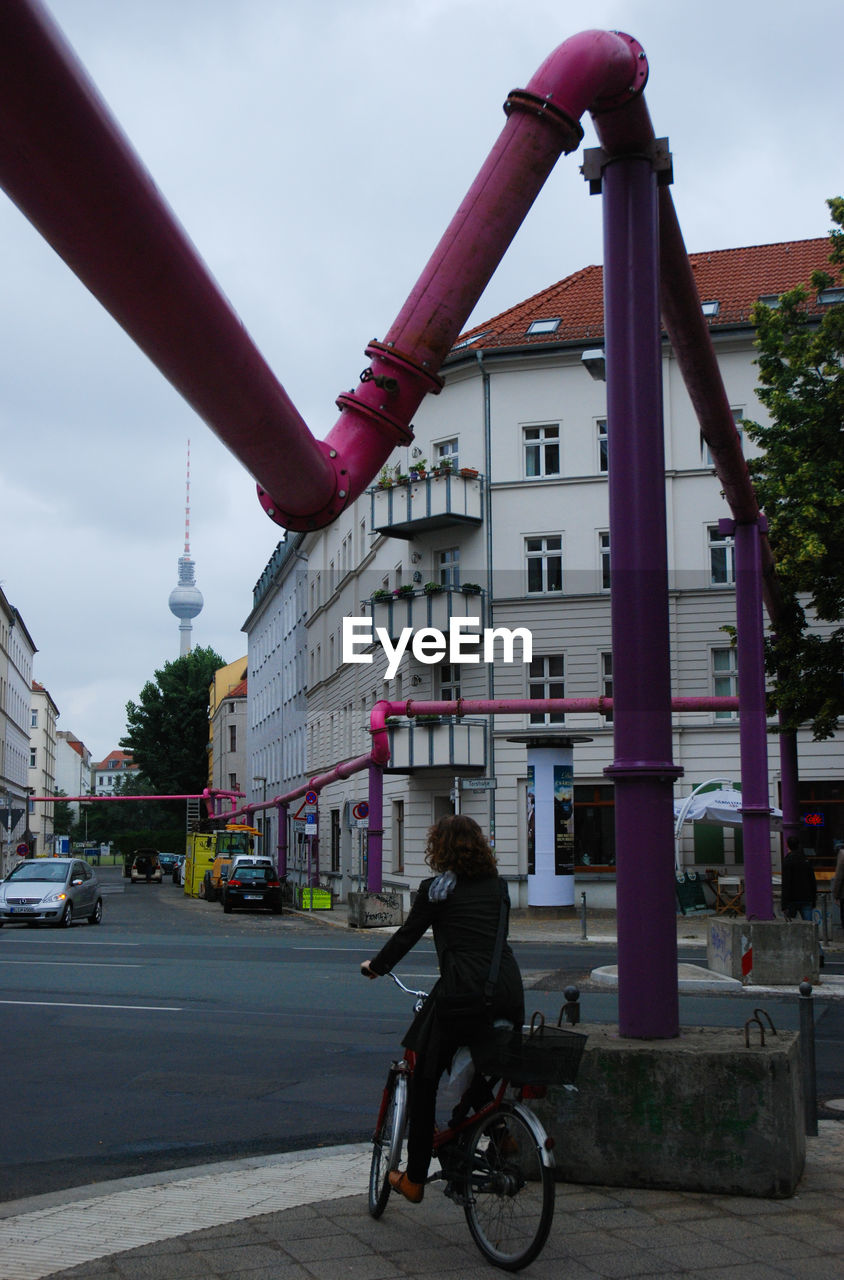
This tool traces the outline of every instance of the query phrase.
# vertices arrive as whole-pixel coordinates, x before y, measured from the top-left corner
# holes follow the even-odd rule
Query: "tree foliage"
[[[225,662],[213,649],[199,647],[174,661],[166,663],[142,689],[138,702],[127,702],[127,732],[119,745],[129,751],[152,792],[162,794],[200,794],[208,783],[208,691],[215,672]]]
[[[767,649],[767,666],[774,679],[770,700],[789,730],[810,721],[816,741],[832,736],[844,708],[844,628],[840,625],[844,611],[844,303],[829,304],[820,321],[807,310],[810,289],[802,286],[783,295],[775,309],[759,303],[752,314],[757,330],[760,385],[756,393],[771,417],[767,424],[746,423],[748,434],[765,452],[748,464],[760,504],[768,519],[770,540],[785,605]],[[835,224],[830,236],[830,272],[815,272],[811,281],[812,291],[839,286],[844,255],[844,198],[827,201]],[[832,625],[810,630],[810,619]]]

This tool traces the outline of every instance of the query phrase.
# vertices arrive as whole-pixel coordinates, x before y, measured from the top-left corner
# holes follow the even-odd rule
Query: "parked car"
[[[221,900],[221,892],[227,878],[232,860],[229,855],[215,857],[211,867],[205,873],[203,880],[203,896],[208,901],[212,902]]]
[[[148,849],[136,850],[130,869],[130,880],[132,884],[141,882],[162,884],[163,878],[163,872],[157,851]]]
[[[178,860],[178,855],[173,853],[165,852],[158,852],[158,858],[164,875],[172,875],[173,870],[175,865]]]
[[[222,885],[221,896],[223,911],[230,914],[234,908],[251,908],[266,907],[277,914],[282,912],[282,889],[275,869],[270,859],[256,859],[238,858],[233,862],[228,878]]]
[[[171,873],[173,883],[179,885],[183,884],[183,872],[186,855],[180,854],[176,856],[176,860]]]
[[[12,923],[49,923],[70,928],[76,918],[87,918],[90,924],[98,925],[102,918],[102,896],[96,872],[86,861],[75,858],[45,858],[28,860],[18,864],[0,885],[0,926]]]

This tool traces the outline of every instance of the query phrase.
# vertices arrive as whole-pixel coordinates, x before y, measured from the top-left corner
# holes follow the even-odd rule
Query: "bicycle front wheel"
[[[523,1268],[536,1258],[547,1240],[554,1213],[554,1187],[553,1170],[544,1164],[535,1132],[518,1107],[504,1102],[499,1109],[476,1126],[468,1140],[468,1165],[464,1209],[470,1232],[481,1253],[494,1265],[511,1272]]]
[[[373,1138],[373,1150],[370,1169],[368,1204],[370,1214],[375,1218],[380,1217],[386,1206],[391,1190],[388,1178],[389,1173],[397,1169],[400,1162],[407,1118],[407,1080],[404,1075],[392,1071],[385,1087],[379,1119]]]

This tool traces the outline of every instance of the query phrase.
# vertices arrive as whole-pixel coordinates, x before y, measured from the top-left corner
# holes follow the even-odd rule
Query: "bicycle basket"
[[[486,1043],[480,1052],[473,1053],[478,1069],[485,1074],[508,1080],[515,1085],[559,1085],[571,1083],[575,1080],[588,1036],[557,1026],[547,1026],[542,1015],[534,1013],[530,1026],[520,1037],[512,1032],[497,1034]]]

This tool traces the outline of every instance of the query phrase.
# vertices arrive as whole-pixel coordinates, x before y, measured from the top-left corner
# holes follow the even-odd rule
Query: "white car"
[[[48,923],[69,928],[77,918],[86,918],[90,924],[98,925],[102,918],[102,898],[96,872],[87,862],[76,858],[42,858],[23,861],[17,865],[0,885],[0,925],[16,923]]]

